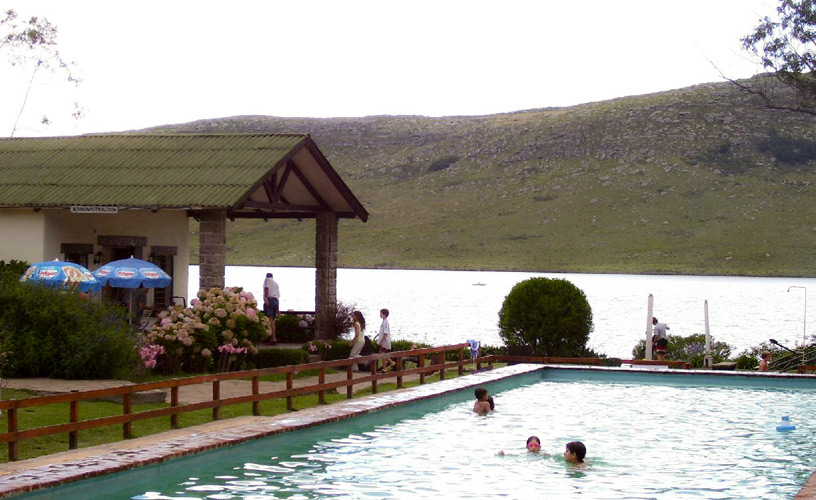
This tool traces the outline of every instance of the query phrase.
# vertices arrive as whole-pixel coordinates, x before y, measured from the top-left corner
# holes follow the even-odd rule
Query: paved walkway
[[[119,380],[65,380],[45,378],[20,378],[18,379],[3,379],[0,388],[29,390],[39,395],[45,395],[65,393],[77,391],[104,389],[126,385],[135,385],[131,382]],[[205,383],[179,387],[179,404],[190,404],[212,400],[212,383]],[[251,395],[251,384],[245,380],[225,380],[220,382],[220,398],[225,399],[247,395]],[[286,382],[262,382],[258,385],[261,393],[273,392],[286,389]],[[293,380],[293,387],[297,388],[309,385],[317,385],[318,376],[312,376]],[[325,374],[325,382],[328,383],[346,380],[347,376],[345,372]],[[371,386],[370,382],[362,382],[354,387],[355,393]],[[402,377],[405,382],[419,379],[419,375],[410,375]],[[365,373],[353,373],[354,379],[365,377],[371,374]],[[381,383],[395,382],[393,378],[379,381]],[[165,402],[169,402],[169,389],[164,391],[166,396]],[[148,398],[148,401],[156,402],[155,398]],[[345,388],[339,388],[338,391],[344,392]]]

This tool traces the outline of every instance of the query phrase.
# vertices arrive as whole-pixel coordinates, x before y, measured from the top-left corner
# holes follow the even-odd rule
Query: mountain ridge
[[[761,101],[728,83],[706,83],[680,89],[559,108],[543,108],[490,115],[456,117],[380,116],[357,118],[282,118],[253,115],[204,120],[149,129],[153,133],[308,133],[371,214],[370,222],[340,221],[338,261],[340,267],[521,270],[529,271],[778,276],[813,276],[816,263],[813,183],[816,170],[816,122],[812,117],[763,108]],[[314,266],[314,224],[307,221],[267,221],[238,221],[228,225],[228,261],[229,265]]]

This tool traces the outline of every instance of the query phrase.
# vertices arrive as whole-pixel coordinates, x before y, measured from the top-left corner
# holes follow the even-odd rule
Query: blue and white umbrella
[[[103,286],[108,285],[117,288],[137,288],[141,286],[145,288],[163,288],[169,286],[172,280],[170,276],[158,266],[149,262],[131,257],[131,258],[114,261],[106,264],[92,273]]]
[[[40,283],[46,286],[63,288],[67,289],[76,287],[79,292],[87,293],[97,291],[101,288],[101,283],[89,270],[82,266],[74,263],[56,260],[36,263],[31,265],[23,274],[20,278],[20,282]]]

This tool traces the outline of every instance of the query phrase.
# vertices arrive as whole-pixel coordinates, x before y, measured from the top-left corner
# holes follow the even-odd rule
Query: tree
[[[10,136],[13,136],[20,126],[20,120],[27,105],[34,82],[40,72],[46,71],[63,79],[74,86],[78,86],[81,82],[74,70],[74,63],[66,61],[61,55],[57,47],[57,27],[44,18],[32,17],[25,21],[19,21],[16,11],[8,10],[0,14],[0,52],[8,57],[11,65],[25,71],[30,71],[30,77]],[[82,117],[82,111],[78,104],[74,102],[74,111],[72,115],[76,120]],[[51,124],[48,116],[42,116],[40,123],[44,125]]]
[[[593,328],[591,308],[583,292],[570,282],[564,279],[532,278],[516,284],[505,299],[499,314],[500,335],[507,345],[516,346],[531,346],[534,356],[581,356],[586,354],[586,344]]]
[[[776,18],[764,17],[753,32],[742,39],[743,48],[754,55],[762,66],[771,73],[772,78],[758,79],[746,84],[729,80],[740,88],[761,98],[769,108],[793,111],[816,115],[816,77],[813,72],[816,66],[816,0],[780,0]],[[773,85],[775,79],[784,85]]]

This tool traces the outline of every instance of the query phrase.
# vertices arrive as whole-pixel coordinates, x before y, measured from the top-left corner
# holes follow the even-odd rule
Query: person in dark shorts
[[[657,356],[657,360],[664,360],[668,344],[667,335],[667,330],[670,329],[665,323],[659,323],[657,318],[653,316],[652,324],[653,322],[653,335],[652,339],[653,345],[653,351]]]

